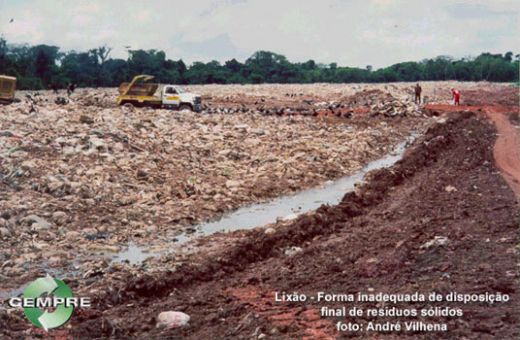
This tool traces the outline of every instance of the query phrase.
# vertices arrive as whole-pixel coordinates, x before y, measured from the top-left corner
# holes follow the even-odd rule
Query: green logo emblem
[[[55,279],[48,275],[47,277],[37,279],[28,285],[23,294],[23,299],[36,299],[46,295],[48,303],[40,303],[40,307],[55,307],[54,311],[50,312],[40,308],[36,303],[34,307],[24,306],[24,312],[27,318],[37,327],[43,328],[46,330],[59,327],[65,324],[70,318],[74,311],[74,305],[65,304],[66,299],[74,297],[72,291],[62,280]]]
[[[91,302],[89,297],[74,297],[71,288],[61,280],[52,278],[48,275],[45,277],[37,279],[29,284],[25,289],[21,297],[13,297],[8,300],[8,306],[15,308],[23,308],[26,317],[31,321],[34,326],[47,330],[59,327],[67,323],[76,308],[87,308],[91,307]]]

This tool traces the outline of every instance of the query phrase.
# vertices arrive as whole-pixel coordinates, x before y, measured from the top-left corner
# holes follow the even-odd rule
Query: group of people
[[[453,105],[460,105],[460,98],[461,96],[460,91],[454,88],[451,88],[452,99],[453,101]],[[421,103],[421,97],[422,89],[418,82],[415,87],[415,103]]]

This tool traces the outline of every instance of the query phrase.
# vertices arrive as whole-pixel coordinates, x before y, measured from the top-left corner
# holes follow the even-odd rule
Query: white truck
[[[193,93],[187,92],[181,87],[176,85],[152,83],[148,82],[155,77],[148,75],[139,75],[134,77],[130,83],[122,83],[119,88],[119,95],[117,99],[117,104],[122,105],[129,103],[136,106],[147,106],[183,110],[188,109],[196,112],[200,112],[202,108],[201,104],[201,96]]]

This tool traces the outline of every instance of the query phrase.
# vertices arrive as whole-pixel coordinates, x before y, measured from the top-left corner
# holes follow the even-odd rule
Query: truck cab
[[[148,106],[182,110],[188,109],[197,112],[201,112],[201,97],[199,95],[185,91],[182,87],[176,85],[152,83],[147,82],[155,77],[147,75],[139,75],[134,77],[130,83],[122,83],[119,88],[119,95],[116,102],[120,105],[130,103],[137,106]]]
[[[163,85],[161,93],[162,103],[163,107],[182,110],[187,108],[196,112],[200,112],[201,108],[201,98],[199,95],[185,91],[182,87],[174,85]]]
[[[17,78],[8,76],[2,75],[0,75],[0,104],[8,104],[14,101],[15,99],[16,83],[16,79]]]

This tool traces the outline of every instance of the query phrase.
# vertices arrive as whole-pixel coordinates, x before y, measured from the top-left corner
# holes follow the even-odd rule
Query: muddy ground
[[[425,113],[436,117],[434,123],[394,167],[373,172],[355,192],[347,194],[338,206],[324,206],[293,221],[277,223],[270,228],[216,235],[205,239],[199,252],[187,255],[168,255],[144,267],[114,266],[93,272],[69,283],[78,294],[93,297],[93,308],[78,310],[66,328],[48,334],[55,337],[174,338],[261,338],[284,339],[300,338],[319,339],[345,337],[382,338],[518,338],[518,252],[520,219],[517,198],[502,175],[505,163],[500,159],[515,142],[496,148],[497,130],[487,115],[518,116],[517,90],[502,87],[488,89],[498,98],[506,98],[506,102],[488,102],[485,107],[479,104],[453,109],[440,99],[440,105],[427,107]],[[462,308],[464,315],[459,318],[436,317],[428,320],[447,323],[448,333],[392,333],[338,332],[334,323],[345,318],[319,317],[319,303],[275,303],[273,294],[284,291],[314,295],[319,291],[338,293],[376,292],[402,293],[425,292],[499,293],[511,295],[511,302],[490,306],[485,304],[453,305]],[[4,336],[37,336],[45,333],[29,326],[20,311],[0,310],[0,325]],[[157,314],[170,310],[181,311],[191,316],[190,325],[173,329],[156,328]],[[518,133],[518,125],[508,125],[510,134]],[[365,325],[371,318],[349,318]],[[419,308],[429,304],[399,304]],[[516,180],[514,171],[510,183]]]

